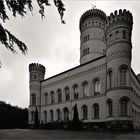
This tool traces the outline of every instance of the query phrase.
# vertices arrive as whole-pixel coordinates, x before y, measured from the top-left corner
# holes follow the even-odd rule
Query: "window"
[[[87,40],[89,40],[89,35],[87,35]]]
[[[63,110],[64,114],[64,122],[70,121],[69,120],[69,112],[68,108],[65,107]]]
[[[110,99],[107,100],[108,110],[108,115],[110,118],[113,114],[113,107],[112,100]]]
[[[109,88],[112,88],[113,77],[113,73],[112,70],[109,70],[108,75],[109,73]]]
[[[85,24],[85,30],[87,28],[87,24]]]
[[[73,89],[74,93],[74,99],[78,99],[79,98],[78,85],[76,85],[78,84],[74,85]]]
[[[62,93],[60,89],[57,90],[58,98],[58,102],[62,102]]]
[[[112,34],[110,34],[110,39],[109,39],[111,43],[112,41]]]
[[[120,86],[126,86],[126,76],[127,68],[124,66],[123,65],[120,69]]]
[[[100,94],[101,86],[100,81],[99,80],[95,80],[94,83],[94,95],[96,95]]]
[[[92,21],[92,26],[94,26],[94,21]]]
[[[87,36],[83,37],[83,43],[89,40],[89,35],[85,35]]]
[[[47,120],[47,111],[44,111],[44,121],[46,124]]]
[[[87,48],[83,50],[83,56],[89,53],[89,48]]]
[[[34,118],[35,112],[33,111],[31,111],[31,122],[34,122]]]
[[[99,106],[96,102],[93,106],[94,114],[94,119],[100,118],[99,117]]]
[[[31,105],[36,105],[36,96],[37,95],[33,94],[31,96]]]
[[[126,39],[126,31],[123,31],[123,39]]]
[[[119,31],[116,31],[116,39],[119,39]]]
[[[38,79],[37,78],[37,75],[34,75],[34,80]]]
[[[88,84],[89,83],[85,82],[83,84],[83,97],[89,96],[89,89]]]
[[[69,88],[67,86],[65,89],[65,99],[67,102],[70,98]]]
[[[44,104],[47,105],[48,103],[48,95],[49,94],[45,93],[44,98]]]
[[[51,95],[51,104],[55,103],[54,102],[54,92],[52,91],[50,95]]]
[[[132,109],[132,117],[134,121],[134,109]]]
[[[56,111],[57,115],[56,118],[57,116],[57,121],[61,121],[61,113],[60,109],[57,109]]]
[[[82,107],[82,118],[83,120],[87,120],[88,112],[87,107],[88,106],[84,105]]]
[[[120,100],[120,115],[123,116],[128,116],[128,112],[127,109],[128,111],[128,106],[129,98],[127,97],[122,97]]]
[[[54,117],[53,110],[50,110],[50,121],[53,122]]]

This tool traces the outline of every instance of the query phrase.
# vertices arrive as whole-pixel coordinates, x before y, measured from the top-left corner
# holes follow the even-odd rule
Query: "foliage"
[[[16,106],[13,106],[2,101],[0,101],[0,128],[26,128],[28,123],[28,110],[27,108],[23,109]]]
[[[79,122],[79,117],[77,107],[76,103],[74,107],[74,111],[73,122],[75,123]]]
[[[9,15],[11,11],[12,13],[12,14],[15,18],[18,14],[19,15],[23,17],[29,12],[32,12],[33,10],[33,0],[0,0],[0,42],[8,49],[14,53],[16,52],[15,47],[16,44],[20,50],[23,54],[26,54],[28,49],[27,50],[27,46],[25,44],[12,34],[6,29],[5,29],[3,25],[6,21],[6,20],[10,20],[9,19],[8,13]],[[45,16],[45,7],[50,6],[49,0],[36,0],[37,3],[39,7],[39,12],[42,18],[46,17]],[[61,22],[64,23],[65,23],[63,19],[65,9],[64,6],[63,2],[60,0],[54,0],[54,3],[57,8],[59,14],[61,18]]]
[[[38,111],[36,106],[35,115],[35,117],[34,128],[38,128],[39,126]]]
[[[80,122],[77,108],[77,104],[75,104],[74,109],[74,113],[72,122],[69,122],[69,129],[72,129],[77,130],[81,129],[81,120]]]

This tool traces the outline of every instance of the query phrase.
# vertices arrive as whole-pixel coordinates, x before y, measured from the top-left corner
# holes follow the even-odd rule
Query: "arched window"
[[[53,110],[50,110],[50,121],[53,122],[54,118]]]
[[[94,95],[96,95],[100,94],[101,89],[101,85],[99,80],[97,79],[95,80],[94,81]]]
[[[113,104],[111,99],[108,99],[107,101],[108,111],[108,115],[109,117],[113,116]]]
[[[44,104],[47,105],[48,103],[48,94],[46,92],[44,95]]]
[[[88,110],[86,105],[83,105],[82,108],[82,118],[83,120],[87,120],[88,116]]]
[[[61,113],[60,109],[58,109],[56,110],[57,116],[56,115],[57,119],[56,117],[57,121],[61,121]]]
[[[89,89],[88,84],[89,83],[85,82],[83,84],[83,97],[89,96]]]
[[[70,121],[69,120],[69,111],[67,107],[66,106],[63,110],[64,114],[64,122]]]
[[[74,97],[74,99],[78,99],[79,98],[78,85],[76,83],[73,87]]]
[[[109,70],[108,74],[109,76],[109,88],[112,88],[113,77],[113,73],[112,70]]]
[[[31,105],[36,105],[36,95],[35,94],[31,94]]]
[[[123,39],[126,39],[126,31],[123,31]]]
[[[124,66],[123,65],[120,69],[120,86],[126,86],[126,78],[127,68]]]
[[[31,122],[35,122],[34,121],[35,112],[33,111],[32,110],[30,114],[31,116]]]
[[[51,104],[53,104],[55,100],[54,98],[54,94],[53,90],[50,94],[51,98]]]
[[[128,106],[129,98],[127,97],[122,97],[120,100],[120,115],[123,116],[128,116]]]
[[[109,41],[110,42],[114,41],[112,39],[112,34],[110,34]]]
[[[62,93],[60,89],[57,90],[58,98],[58,102],[62,102]]]
[[[101,27],[101,22],[99,22],[99,27]]]
[[[132,109],[132,117],[134,121],[134,109]]]
[[[44,111],[44,121],[46,124],[47,120],[47,111]]]
[[[94,115],[94,119],[98,119],[99,117],[99,106],[96,102],[93,106]]]
[[[67,87],[63,90],[65,90],[65,99],[67,102],[70,98],[69,88]]]
[[[116,31],[116,39],[119,39],[119,31]]]

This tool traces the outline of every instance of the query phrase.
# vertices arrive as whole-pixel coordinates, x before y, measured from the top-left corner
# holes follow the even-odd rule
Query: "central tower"
[[[80,38],[81,41],[80,46],[80,64],[82,64],[94,59],[95,59],[105,54],[106,46],[105,39],[106,15],[104,12],[98,9],[94,9],[94,8],[92,9],[87,11],[81,16],[80,20],[80,24],[79,26],[81,35]]]

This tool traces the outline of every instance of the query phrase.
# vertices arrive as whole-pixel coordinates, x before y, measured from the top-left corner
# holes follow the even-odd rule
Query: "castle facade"
[[[132,45],[131,38],[133,23],[133,17],[131,13],[125,9],[123,10],[116,11],[112,13],[107,17],[105,13],[98,9],[92,9],[87,11],[81,16],[79,26],[81,35],[80,36],[80,65],[69,70],[65,71],[50,78],[44,79],[45,71],[45,67],[40,64],[33,63],[29,65],[30,79],[30,94],[29,117],[29,124],[33,124],[35,120],[35,110],[38,109],[38,116],[40,123],[46,124],[56,122],[67,122],[73,120],[74,106],[77,105],[78,115],[83,124],[83,127],[100,128],[104,127],[111,129],[116,127],[129,129],[132,128],[136,129],[140,128],[140,75],[136,75],[133,70],[131,66],[132,50]]]

